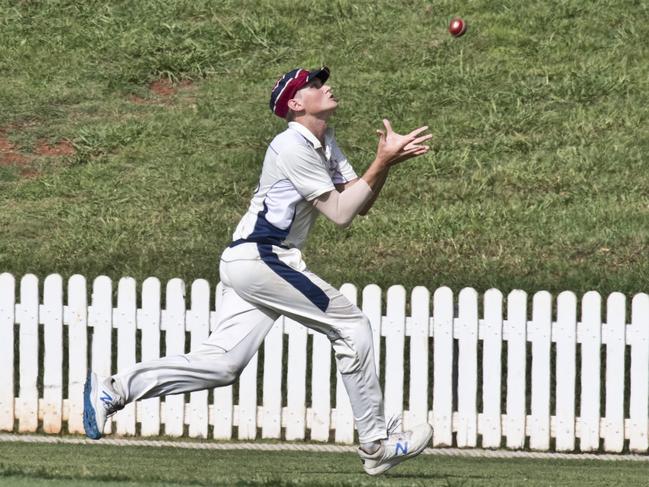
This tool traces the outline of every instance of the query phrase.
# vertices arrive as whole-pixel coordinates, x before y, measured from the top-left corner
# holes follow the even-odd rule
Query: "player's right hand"
[[[420,135],[429,129],[426,125],[416,129],[405,135],[401,135],[393,131],[389,120],[383,119],[385,130],[376,130],[379,136],[379,140],[376,158],[387,166],[395,165],[408,159],[422,155],[428,152],[430,147],[422,143],[432,138],[432,134]]]

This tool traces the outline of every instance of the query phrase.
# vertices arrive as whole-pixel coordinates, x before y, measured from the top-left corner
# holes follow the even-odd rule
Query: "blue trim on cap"
[[[280,260],[278,256],[274,253],[271,245],[265,244],[256,244],[261,258],[272,270],[300,292],[319,309],[323,312],[327,310],[330,300],[326,293],[310,280],[305,275],[289,266]]]

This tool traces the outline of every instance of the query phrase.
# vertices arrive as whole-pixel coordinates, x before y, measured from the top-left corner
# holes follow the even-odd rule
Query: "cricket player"
[[[249,207],[234,232],[233,241],[223,252],[220,262],[220,278],[223,285],[223,297],[216,327],[200,348],[187,354],[172,356],[138,364],[111,377],[100,377],[89,371],[84,393],[84,425],[87,437],[100,439],[107,418],[131,402],[151,397],[188,392],[233,384],[254,354],[275,322],[282,314],[326,335],[332,343],[338,368],[349,396],[360,441],[359,454],[367,474],[376,475],[421,452],[431,440],[432,428],[427,423],[401,433],[396,422],[386,426],[381,389],[375,369],[371,328],[368,318],[340,292],[308,269],[300,251],[316,218],[320,213],[341,227],[347,227],[358,214],[365,215],[376,199],[393,165],[429,152],[427,127],[421,127],[405,135],[396,134],[387,120],[383,120],[384,130],[379,130],[376,157],[362,177],[358,177],[337,143],[328,122],[338,105],[331,88],[326,83],[330,73],[327,67],[315,70],[295,69],[282,76],[273,87],[270,100],[270,111],[288,122],[288,127],[274,138],[267,149],[259,181]]]

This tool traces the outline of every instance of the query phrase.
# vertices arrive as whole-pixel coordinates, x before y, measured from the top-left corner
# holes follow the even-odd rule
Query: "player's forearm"
[[[346,227],[351,223],[353,219],[367,204],[372,197],[373,193],[369,185],[364,181],[359,180],[348,189],[341,193],[336,190],[331,191],[320,196],[313,200],[313,205],[322,213],[333,222],[342,227]]]
[[[377,166],[377,173],[371,172],[369,176],[372,180],[373,185],[368,182],[368,183],[372,189],[373,196],[359,212],[360,215],[366,215],[376,200],[387,178],[389,170],[389,166],[385,166],[383,167]],[[367,182],[366,176],[375,164],[374,162],[363,176],[363,179]]]
[[[363,175],[362,178],[370,187],[374,193],[377,193],[383,185],[384,182],[390,167],[387,162],[378,157],[370,164],[370,165]]]

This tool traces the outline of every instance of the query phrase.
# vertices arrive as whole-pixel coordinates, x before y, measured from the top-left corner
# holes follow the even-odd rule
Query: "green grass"
[[[414,285],[512,289],[639,292],[649,290],[649,181],[647,177],[649,76],[648,54],[649,10],[640,1],[466,2],[411,0],[407,2],[295,1],[64,1],[18,2],[0,0],[0,107],[0,134],[24,160],[0,163],[0,272],[25,273],[122,277],[203,278],[218,282],[218,259],[255,187],[266,145],[284,125],[266,108],[270,89],[279,75],[296,66],[312,67],[328,63],[341,106],[333,121],[340,143],[359,173],[371,162],[381,117],[389,117],[398,131],[429,123],[434,152],[395,169],[373,211],[343,232],[321,218],[304,252],[310,268],[334,284]],[[73,142],[76,154],[56,157],[38,154],[38,143],[55,144],[62,139]],[[445,31],[449,18],[460,13],[470,26],[465,36],[455,40]],[[179,90],[170,96],[158,95],[148,87],[160,78],[170,80]]]
[[[357,454],[282,452],[185,450],[172,448],[25,444],[0,442],[0,483],[4,486],[120,486],[142,485],[147,486],[214,485],[261,486],[418,486],[425,487],[518,486],[627,486],[646,485],[646,462],[563,461],[511,459],[476,459],[453,457],[423,456],[400,465],[381,477],[370,477],[363,473]]]

